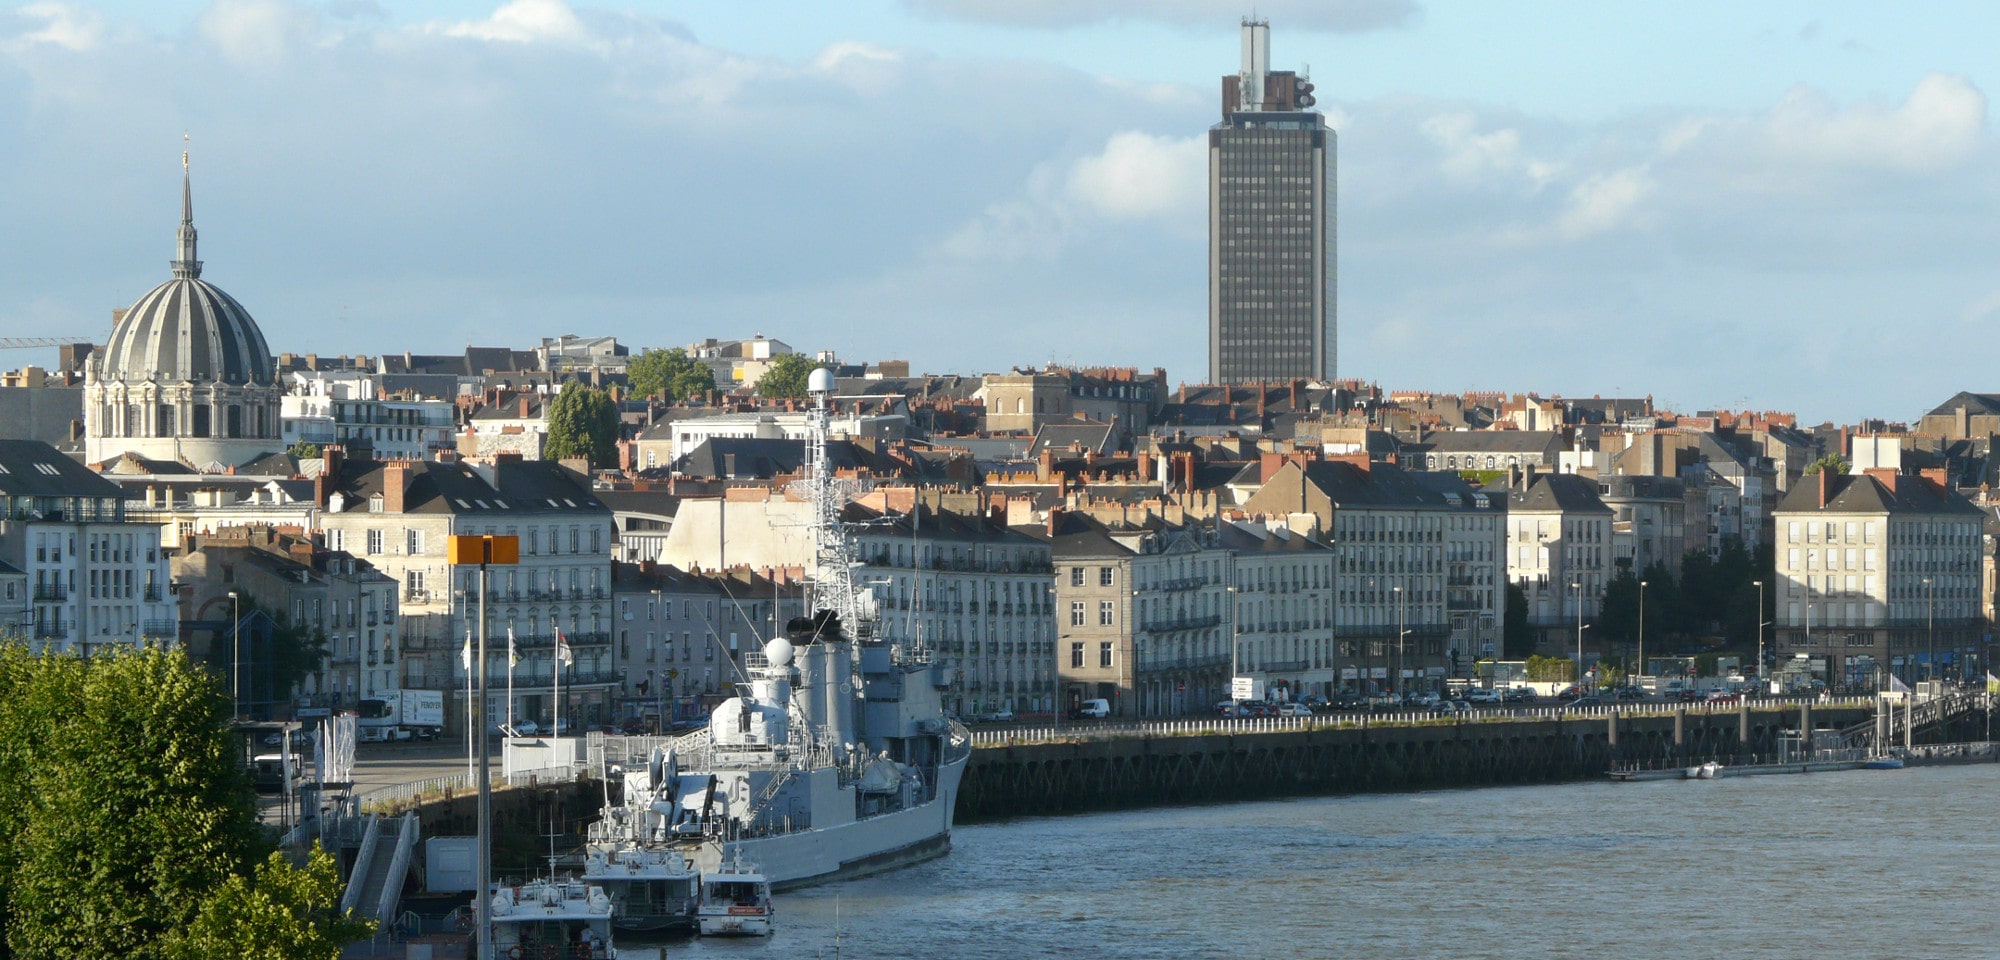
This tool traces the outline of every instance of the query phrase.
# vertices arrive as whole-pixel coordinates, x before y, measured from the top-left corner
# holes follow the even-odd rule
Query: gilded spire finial
[[[183,136],[184,144],[184,148],[182,158],[184,174],[189,173],[189,153],[188,149],[189,139],[189,135],[185,132]]]

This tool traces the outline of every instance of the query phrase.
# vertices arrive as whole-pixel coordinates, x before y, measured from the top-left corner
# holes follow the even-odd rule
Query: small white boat
[[[538,880],[516,886],[497,885],[491,899],[494,956],[511,960],[610,960],[618,955],[612,944],[612,903],[602,888],[578,882]]]
[[[1685,774],[1687,779],[1715,779],[1723,767],[1719,762],[1710,761],[1699,765],[1687,767]]]
[[[739,848],[734,857],[702,876],[699,901],[696,910],[698,933],[703,936],[768,936],[773,932],[772,919],[773,909],[769,880],[753,866],[744,862]]]
[[[1903,769],[1905,765],[1904,760],[1899,756],[1885,754],[1872,757],[1864,761],[1862,765],[1863,769],[1881,769],[1886,770]]]

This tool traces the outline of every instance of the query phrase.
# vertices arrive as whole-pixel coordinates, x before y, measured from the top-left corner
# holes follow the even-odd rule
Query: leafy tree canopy
[[[649,349],[630,361],[627,368],[628,380],[633,393],[642,397],[660,395],[668,402],[682,402],[715,389],[713,374],[708,366],[690,357],[684,349]]]
[[[292,905],[283,916],[265,909],[236,886],[266,849],[238,739],[228,724],[228,703],[217,681],[179,651],[124,651],[87,660],[54,654],[32,655],[18,643],[0,644],[0,943],[0,956],[162,958],[181,956],[321,956],[315,953],[180,952],[171,944],[204,928],[197,920],[217,911],[221,899],[250,904],[260,918],[257,937],[275,943],[306,943],[312,938],[294,929],[304,915],[317,924],[336,904],[322,870],[303,881],[275,863],[256,882],[265,900]],[[352,928],[321,925],[328,938],[348,936]]]
[[[222,956],[250,960],[337,960],[344,945],[371,935],[373,923],[337,913],[341,884],[335,859],[315,842],[304,868],[294,868],[276,851],[256,867],[254,879],[233,875],[211,894],[190,924],[166,937],[160,954],[168,960],[208,960]]]
[[[605,392],[578,381],[568,382],[549,407],[547,417],[547,435],[544,456],[549,459],[584,458],[594,467],[616,466],[616,444],[621,430],[616,406]]]
[[[1811,475],[1826,471],[1835,474],[1845,474],[1850,472],[1851,464],[1846,458],[1837,453],[1825,455],[1809,463],[1803,470],[1803,475]]]
[[[810,372],[820,366],[816,361],[800,353],[781,354],[773,360],[756,386],[758,394],[765,398],[804,398],[807,394],[808,379]]]
[[[294,443],[285,451],[292,457],[303,460],[310,459],[316,459],[321,457],[321,451],[318,445],[301,440]]]

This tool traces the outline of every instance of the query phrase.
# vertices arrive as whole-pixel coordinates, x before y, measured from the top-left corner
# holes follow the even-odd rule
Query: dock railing
[[[1446,713],[1411,711],[1387,713],[1345,712],[1292,717],[1221,718],[1184,717],[1132,722],[1081,721],[1062,725],[973,729],[972,740],[974,747],[991,748],[1040,743],[1193,736],[1219,736],[1407,726],[1445,726],[1469,724],[1626,717],[1671,716],[1683,711],[1691,716],[1736,714],[1744,702],[1658,703],[1627,702],[1584,707],[1554,706],[1503,707]],[[1795,711],[1804,703],[1816,710],[1867,707],[1870,699],[1848,697],[1823,700],[1751,699],[1746,704],[1752,711]]]

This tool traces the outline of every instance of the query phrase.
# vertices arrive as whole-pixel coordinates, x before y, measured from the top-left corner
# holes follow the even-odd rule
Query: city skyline
[[[1218,68],[1234,62],[1239,8],[1222,4],[1077,4],[871,3],[833,14],[773,3],[742,12],[660,3],[639,14],[532,0],[428,6],[422,18],[361,4],[38,5],[0,14],[0,130],[25,147],[0,162],[19,209],[4,250],[22,278],[0,304],[18,328],[92,338],[165,272],[181,133],[191,133],[209,273],[257,316],[277,352],[442,351],[574,331],[660,345],[757,332],[857,359],[907,357],[917,369],[969,371],[1048,361],[1166,367],[1176,382],[1204,374],[1205,136]],[[1950,390],[1993,388],[1951,343],[2000,310],[2000,287],[1977,266],[1995,200],[1984,63],[1968,53],[1989,11],[1939,6],[1901,16],[1850,6],[1600,14],[1552,4],[1496,33],[1481,33],[1498,15],[1473,4],[1258,4],[1285,38],[1277,68],[1312,63],[1321,108],[1342,132],[1342,373],[1395,388],[1654,395],[1663,406],[1789,408],[1806,420],[1912,419]],[[1702,57],[1617,57],[1660,39],[1706,42]]]

